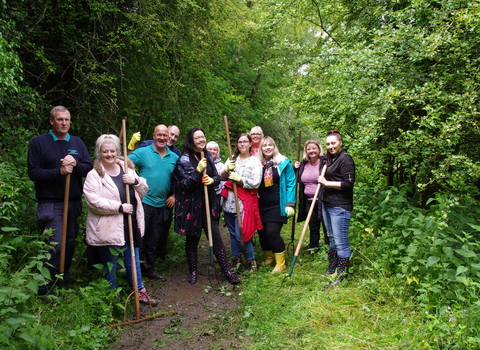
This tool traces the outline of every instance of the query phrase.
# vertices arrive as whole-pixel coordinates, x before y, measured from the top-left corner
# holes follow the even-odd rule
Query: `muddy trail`
[[[194,285],[190,285],[187,280],[188,272],[186,258],[181,259],[177,262],[171,263],[166,275],[167,279],[164,283],[156,280],[143,279],[149,294],[159,300],[158,305],[152,309],[154,313],[166,312],[166,314],[154,319],[123,327],[116,341],[110,345],[108,349],[136,349],[140,350],[155,349],[193,349],[244,349],[248,338],[245,334],[238,331],[237,321],[239,304],[238,294],[242,291],[242,286],[235,286],[226,281],[217,262],[211,267],[208,247],[208,243],[202,238],[198,251],[198,282]],[[148,305],[141,305],[141,316],[148,316],[150,311]],[[227,235],[221,234],[225,245],[229,247],[229,239]],[[128,319],[134,319],[131,314]]]

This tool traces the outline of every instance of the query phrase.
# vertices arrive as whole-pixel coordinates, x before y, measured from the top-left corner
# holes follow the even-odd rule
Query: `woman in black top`
[[[347,276],[350,254],[350,247],[348,239],[348,231],[353,205],[353,189],[355,177],[355,165],[351,156],[347,154],[343,147],[343,143],[342,138],[338,130],[333,130],[328,133],[326,141],[327,155],[327,163],[328,167],[326,172],[325,177],[319,176],[319,182],[324,186],[323,199],[323,217],[329,239],[330,251],[336,252],[337,258],[336,265],[331,262],[328,269],[327,274],[333,274],[337,268],[338,277],[333,283],[325,286],[325,289],[338,284]]]
[[[202,231],[207,232],[207,215],[210,215],[210,220],[212,235],[214,254],[225,275],[226,279],[233,283],[239,283],[241,278],[231,272],[219,228],[220,205],[219,198],[215,192],[214,186],[219,184],[220,179],[210,152],[206,150],[206,140],[204,131],[200,128],[194,127],[187,134],[184,141],[182,155],[177,161],[177,170],[176,175],[178,183],[176,197],[175,225],[174,230],[178,233],[186,237],[185,249],[189,270],[188,282],[193,285],[197,282],[197,251]],[[206,214],[205,191],[207,189],[210,207],[210,212]],[[200,158],[203,150],[205,158]],[[202,175],[206,168],[206,175]]]

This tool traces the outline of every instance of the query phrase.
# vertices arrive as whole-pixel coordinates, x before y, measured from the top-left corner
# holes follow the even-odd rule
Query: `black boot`
[[[227,280],[231,282],[232,283],[237,283],[241,281],[240,277],[232,273],[229,266],[228,259],[226,255],[226,253],[224,249],[222,249],[218,251],[215,251],[215,255],[220,266]]]
[[[188,281],[191,285],[196,284],[197,280],[197,252],[195,251],[186,251],[186,255],[189,268],[189,274]]]
[[[328,252],[328,257],[329,263],[327,271],[324,275],[328,275],[336,273],[335,272],[337,267],[338,261],[337,251],[332,249],[331,248]]]
[[[334,282],[330,284],[323,287],[325,289],[327,289],[333,286],[340,284],[343,280],[347,278],[348,274],[349,259],[348,257],[346,258],[338,258],[337,269],[338,276]]]

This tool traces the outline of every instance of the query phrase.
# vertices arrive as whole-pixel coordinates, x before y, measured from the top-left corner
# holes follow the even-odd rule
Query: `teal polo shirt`
[[[167,147],[167,152],[163,158],[161,156],[155,149],[153,144],[149,146],[137,149],[128,156],[139,170],[139,176],[145,178],[149,187],[147,194],[142,200],[143,203],[155,207],[163,207],[168,196],[169,196],[171,176],[175,169],[177,160],[179,157]]]

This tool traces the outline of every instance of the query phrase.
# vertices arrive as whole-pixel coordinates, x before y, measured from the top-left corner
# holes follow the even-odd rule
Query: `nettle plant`
[[[404,191],[394,188],[366,194],[360,191],[352,225],[358,233],[356,239],[378,268],[385,269],[387,273],[405,281],[421,304],[426,307],[442,302],[455,303],[473,303],[478,301],[480,273],[479,244],[475,238],[479,236],[480,227],[477,223],[477,219],[480,215],[475,199],[466,196],[462,198],[448,194],[438,194],[427,202],[428,209],[418,208],[408,203]],[[363,200],[371,205],[361,204]]]

